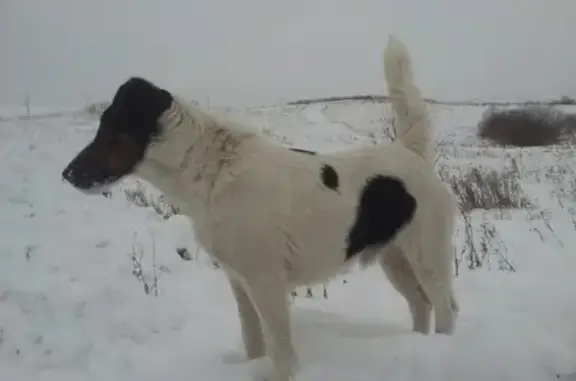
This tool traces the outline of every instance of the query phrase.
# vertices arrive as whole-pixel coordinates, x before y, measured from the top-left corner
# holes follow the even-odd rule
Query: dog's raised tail
[[[411,59],[407,49],[403,43],[394,36],[390,34],[383,56],[384,73],[393,110],[396,115],[395,131],[397,139],[401,141],[405,147],[427,158],[431,137],[431,131],[432,125],[419,89],[415,84],[413,79]]]

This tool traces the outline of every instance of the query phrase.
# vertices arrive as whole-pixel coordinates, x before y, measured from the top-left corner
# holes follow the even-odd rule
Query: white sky
[[[426,96],[444,99],[530,99],[564,95],[576,96],[576,0],[217,0],[0,0],[0,105],[19,104],[29,93],[33,104],[53,107],[82,105],[88,100],[109,99],[120,83],[132,75],[142,75],[183,96],[204,101],[208,95],[213,104],[242,105],[265,104],[310,97],[384,92],[380,58],[388,33],[396,33],[408,46],[414,58],[415,74]]]

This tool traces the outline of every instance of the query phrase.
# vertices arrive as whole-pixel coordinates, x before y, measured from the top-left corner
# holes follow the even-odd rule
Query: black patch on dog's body
[[[156,86],[143,78],[132,77],[118,88],[109,107],[103,112],[95,138],[69,163],[62,173],[63,178],[77,188],[88,191],[104,185],[110,184],[131,173],[143,158],[150,143],[161,134],[158,118],[172,105],[173,97],[169,92]]]
[[[328,188],[332,190],[337,191],[339,186],[339,177],[336,171],[332,166],[326,164],[322,166],[321,173],[321,178],[324,185]]]
[[[417,201],[408,191],[401,179],[378,175],[368,180],[362,191],[356,213],[356,219],[350,230],[347,238],[346,259],[348,260],[369,247],[383,246],[390,242],[413,218],[417,207]]]
[[[317,155],[317,152],[303,149],[295,148],[288,148],[292,151],[305,154],[312,155]]]

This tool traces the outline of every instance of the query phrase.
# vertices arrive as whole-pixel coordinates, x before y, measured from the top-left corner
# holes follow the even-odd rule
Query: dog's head
[[[97,132],[94,138],[66,167],[62,173],[63,178],[79,190],[90,193],[97,193],[105,187],[114,183],[134,171],[138,164],[142,161],[151,142],[160,137],[162,132],[159,119],[166,110],[170,108],[173,98],[170,93],[141,78],[133,77],[119,87],[110,105],[102,114]]]

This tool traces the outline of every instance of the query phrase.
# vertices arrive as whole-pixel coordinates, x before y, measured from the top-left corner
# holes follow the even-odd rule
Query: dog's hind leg
[[[428,298],[418,281],[410,264],[405,257],[400,247],[394,245],[390,245],[379,255],[379,263],[392,285],[406,300],[408,304],[412,318],[413,327],[413,331],[420,332],[424,334],[428,334],[432,307]]]
[[[427,296],[434,309],[435,317],[435,333],[452,334],[454,331],[458,313],[458,306],[454,296],[451,259],[452,255],[451,248],[447,239],[443,240],[442,237],[437,237],[436,242],[429,247],[420,256],[415,252],[407,253],[407,259],[411,264],[415,275]]]
[[[233,294],[236,299],[241,328],[243,342],[248,360],[251,360],[263,357],[265,354],[265,347],[263,333],[260,318],[248,295],[240,283],[230,277],[229,280]],[[225,362],[240,362],[236,357],[231,355],[225,357]]]

